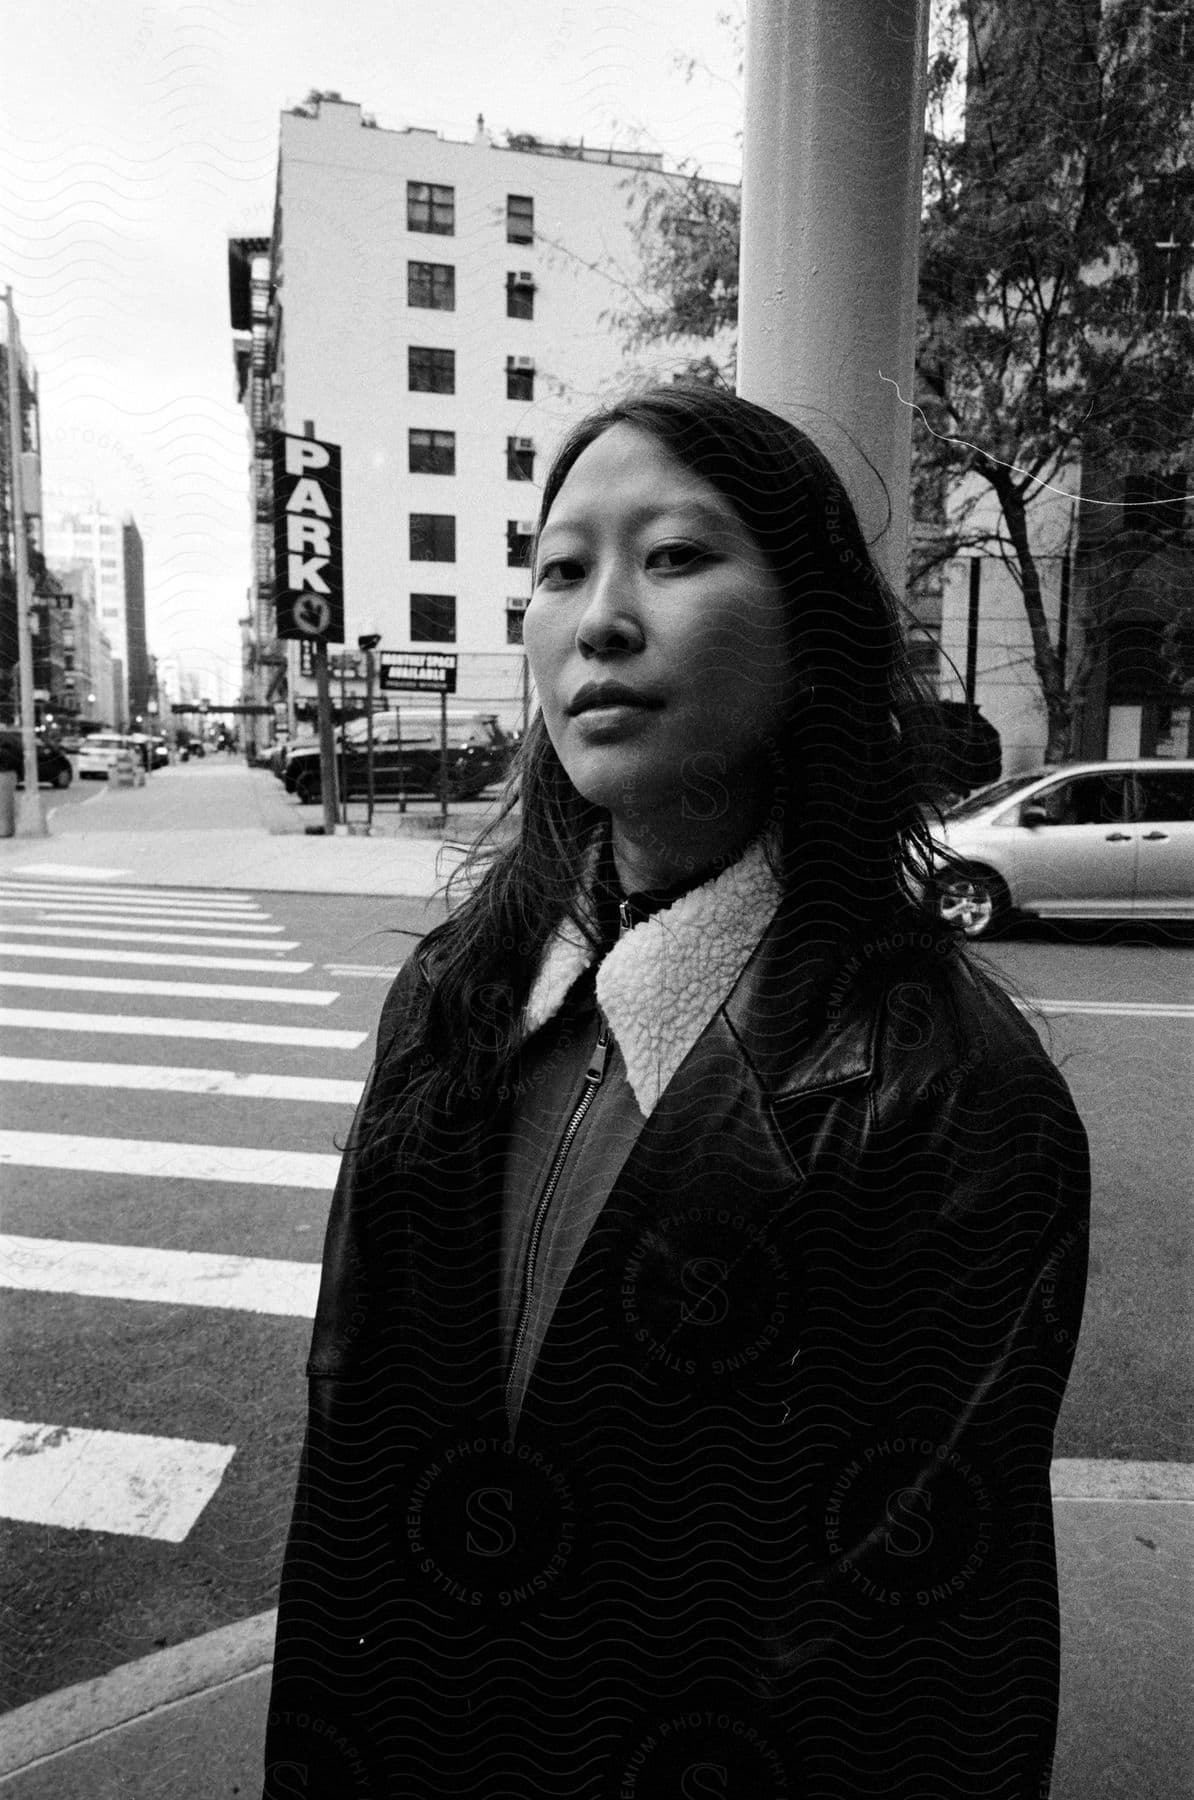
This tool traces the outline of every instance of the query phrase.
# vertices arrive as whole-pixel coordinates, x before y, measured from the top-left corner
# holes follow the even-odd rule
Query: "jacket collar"
[[[623,1056],[628,1080],[641,1114],[647,1118],[717,1010],[724,1004],[780,905],[781,888],[767,861],[765,838],[757,838],[735,864],[626,932],[600,962],[596,979],[597,1000]],[[557,1013],[574,982],[592,962],[596,954],[571,920],[565,920],[547,944],[524,1010],[523,1033],[527,1038]],[[585,880],[592,883],[600,845],[592,849]]]

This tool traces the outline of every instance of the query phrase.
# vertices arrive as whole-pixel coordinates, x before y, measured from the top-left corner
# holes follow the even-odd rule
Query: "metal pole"
[[[338,821],[336,782],[336,749],[331,709],[326,642],[321,638],[313,642],[313,665],[316,684],[320,751],[321,791],[325,833],[334,834]]]
[[[975,705],[977,677],[977,652],[979,625],[981,570],[981,557],[971,557],[969,568],[968,618],[967,633],[965,685],[965,699],[968,705]]]
[[[801,424],[831,456],[854,500],[877,559],[898,596],[905,593],[918,250],[929,0],[750,0],[747,37],[738,374],[738,392]],[[886,498],[867,464],[868,457],[886,488]]]
[[[440,826],[446,828],[448,821],[448,777],[447,754],[447,700],[446,691],[440,691],[440,728],[441,734],[440,757],[440,793],[441,811]]]
[[[366,650],[367,755],[367,827],[371,828],[373,819],[375,799],[374,753],[374,719],[373,715],[374,669],[373,650]]]
[[[407,803],[406,767],[403,755],[401,712],[401,698],[396,698],[395,703],[395,717],[396,749],[399,789],[399,814],[405,814]]]
[[[348,782],[346,730],[347,722],[346,686],[347,674],[347,652],[340,657],[341,710],[340,731],[340,755],[339,764],[341,815],[346,824],[348,820]]]
[[[7,380],[9,419],[9,437],[15,566],[21,737],[24,772],[23,790],[17,796],[14,827],[18,836],[45,836],[47,832],[38,783],[32,640],[30,626],[31,596],[23,487],[23,411],[21,401],[19,332],[11,286],[6,288],[7,335]]]

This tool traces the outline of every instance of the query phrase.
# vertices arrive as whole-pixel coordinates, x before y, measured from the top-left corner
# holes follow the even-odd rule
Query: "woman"
[[[663,1797],[1045,1796],[1057,1706],[1058,1618],[1049,1483],[1052,1434],[1078,1332],[1085,1276],[1086,1140],[1064,1084],[1011,1003],[969,964],[928,903],[924,765],[906,722],[916,711],[895,612],[839,480],[802,432],[730,393],[669,386],[607,409],[578,426],[558,454],[544,490],[524,635],[541,706],[520,753],[518,839],[495,846],[469,897],[407,963],[384,1006],[375,1064],[333,1203],[309,1373],[310,1418],[281,1593],[266,1796]]]

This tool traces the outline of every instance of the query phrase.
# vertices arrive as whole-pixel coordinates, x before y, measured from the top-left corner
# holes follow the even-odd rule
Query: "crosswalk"
[[[24,1222],[0,1232],[0,1288],[50,1310],[63,1300],[200,1310],[310,1320],[318,1293],[319,1263],[270,1255],[226,1253],[219,1235],[203,1246],[204,1207],[232,1194],[302,1200],[331,1195],[344,1131],[361,1090],[368,1031],[317,1023],[341,997],[314,966],[253,896],[100,882],[81,872],[12,874],[0,881],[0,1160],[5,1183],[20,1175],[27,1201]],[[167,1416],[130,1431],[98,1391],[59,1416],[0,1418],[0,1521],[182,1544],[217,1494],[243,1445],[174,1435]],[[111,1197],[114,1215],[177,1182],[196,1247],[108,1240],[92,1196]],[[54,1180],[89,1195],[83,1238],[68,1210],[62,1236],[54,1234]],[[291,1148],[296,1119],[328,1149]],[[345,973],[382,977],[393,971],[345,965]],[[262,1067],[231,1066],[246,1057]]]

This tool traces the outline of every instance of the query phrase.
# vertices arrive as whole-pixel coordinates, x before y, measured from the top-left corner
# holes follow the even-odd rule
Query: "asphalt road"
[[[25,1063],[0,1086],[4,1131],[28,1133],[6,1171],[5,1233],[11,1237],[316,1265],[320,1253],[331,1171],[370,1059],[371,1036],[389,976],[439,911],[429,902],[249,894],[238,922],[218,910],[228,897],[182,894],[109,929],[135,933],[135,954],[226,957],[242,963],[238,970],[107,962],[129,938],[95,940],[56,922],[50,904],[3,910],[4,972],[67,980],[56,990],[4,987],[0,1004],[138,1021],[171,1014],[217,1035],[157,1037],[23,1026],[6,1033],[5,1058],[195,1070],[348,1084],[327,1098],[179,1092],[102,1077],[100,1086],[70,1085]],[[8,1707],[273,1606],[300,1441],[309,1317],[178,1299],[158,1302],[34,1289],[4,1296],[4,1413],[9,1419],[234,1450],[180,1541],[152,1533],[7,1519],[0,1525],[7,1644],[0,1703]],[[1062,1457],[1190,1460],[1188,1214],[1192,1152],[1188,1119],[1190,1018],[1106,1011],[1049,1014],[1039,1022],[1069,1080],[1093,1141],[1095,1198],[1088,1312],[1056,1449]],[[1021,994],[1049,1002],[1163,1007],[1194,998],[1194,954],[1171,934],[1102,928],[1084,935],[1030,928],[986,952],[990,965]],[[357,1034],[354,1046],[260,1044],[233,1035],[281,1026]],[[96,976],[194,984],[187,996],[86,988]],[[99,1169],[75,1138],[115,1140],[128,1167]],[[34,950],[92,943],[88,959],[63,962]],[[202,938],[200,946],[143,943],[151,933]],[[216,995],[215,985],[264,989],[268,997]],[[191,1146],[189,1171],[167,1156],[169,1145]],[[53,800],[75,806],[90,797],[86,786]],[[49,1144],[57,1166],[38,1166],[35,1146]],[[241,958],[273,965],[251,974]],[[202,1172],[204,1155],[228,1161]]]

